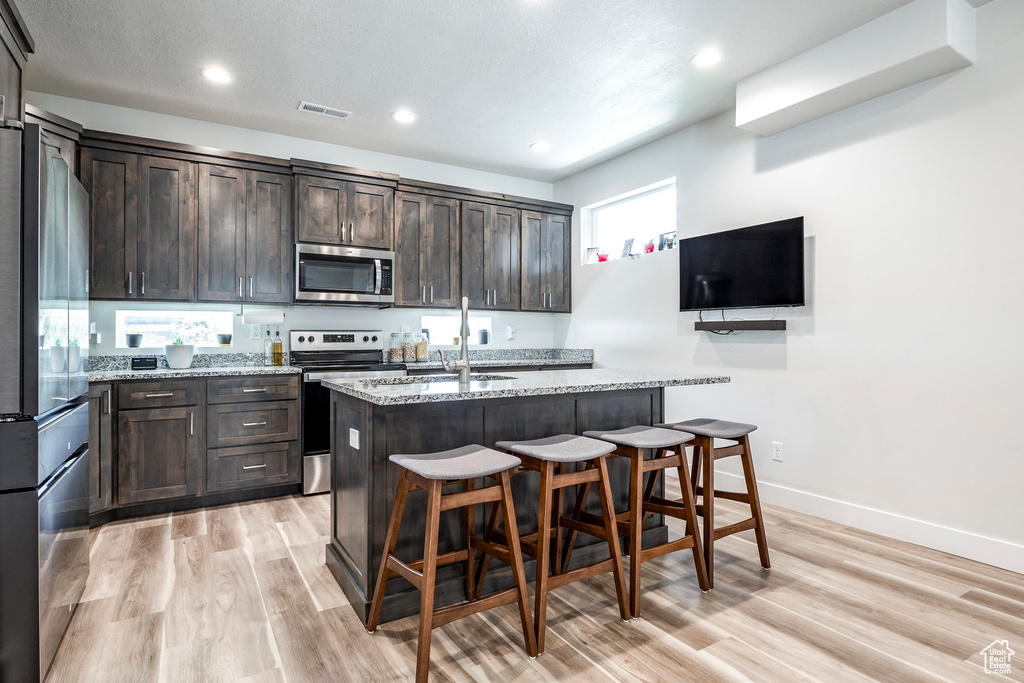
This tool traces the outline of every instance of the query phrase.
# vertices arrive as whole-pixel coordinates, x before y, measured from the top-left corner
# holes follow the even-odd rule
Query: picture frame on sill
[[[660,234],[658,248],[659,251],[676,248],[677,240],[677,233],[674,231]]]
[[[599,247],[591,247],[586,250],[585,264],[592,264],[598,262],[598,257]]]
[[[631,256],[634,237],[629,239],[625,240],[621,257],[624,258]]]

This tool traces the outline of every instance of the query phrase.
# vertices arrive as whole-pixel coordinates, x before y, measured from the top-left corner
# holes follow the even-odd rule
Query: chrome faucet
[[[461,347],[461,356],[459,360],[445,362],[443,352],[439,350],[443,367],[448,372],[453,372],[458,371],[460,388],[465,389],[469,389],[471,372],[468,351],[468,338],[470,333],[468,307],[469,302],[467,297],[462,297],[462,304]]]

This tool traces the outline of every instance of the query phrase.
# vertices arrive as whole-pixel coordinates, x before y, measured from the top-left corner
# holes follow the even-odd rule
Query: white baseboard
[[[823,518],[884,536],[938,550],[1024,574],[1024,546],[952,528],[766,482],[759,482],[759,494],[763,502]],[[716,480],[730,483],[721,488],[740,491],[744,489],[742,476],[716,470]]]

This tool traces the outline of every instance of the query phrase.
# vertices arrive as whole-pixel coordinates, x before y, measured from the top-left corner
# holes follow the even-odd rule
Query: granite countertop
[[[89,372],[89,382],[96,382],[151,379],[191,378],[221,376],[227,375],[236,376],[302,374],[302,368],[291,366],[225,366],[221,367],[196,367],[185,369],[178,369],[160,368],[153,370],[133,370],[129,369],[97,370]]]
[[[471,364],[480,367],[533,367],[542,366],[547,367],[567,365],[584,365],[591,364],[592,360],[573,358],[551,358],[539,357],[498,360],[480,359],[471,358]],[[425,369],[432,370],[442,370],[443,366],[440,361],[408,362],[404,363],[410,371]]]
[[[606,369],[577,369],[522,372],[501,380],[489,379],[472,381],[468,390],[460,390],[458,381],[438,381],[450,375],[422,376],[419,382],[409,383],[403,378],[387,378],[348,381],[323,380],[322,384],[331,389],[377,405],[390,405],[558,394],[638,389],[662,387],[729,383],[729,376],[709,376],[657,371]]]

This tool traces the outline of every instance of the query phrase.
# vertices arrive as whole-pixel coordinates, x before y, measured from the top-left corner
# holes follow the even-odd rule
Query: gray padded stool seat
[[[688,442],[693,438],[691,434],[687,434],[676,430],[640,425],[617,430],[605,431],[585,431],[584,436],[600,439],[614,444],[643,449],[651,449],[670,448]]]
[[[508,451],[530,456],[542,460],[554,462],[579,462],[588,460],[608,454],[615,450],[615,445],[604,441],[575,435],[564,434],[528,441],[501,441],[496,443],[496,447]]]
[[[388,458],[393,462],[427,479],[438,480],[473,479],[486,476],[517,467],[522,461],[511,454],[503,453],[476,444],[472,444],[451,450],[424,454],[393,454]]]
[[[691,433],[699,436],[735,440],[756,430],[757,425],[704,418],[699,418],[681,422],[658,425],[664,427]]]

